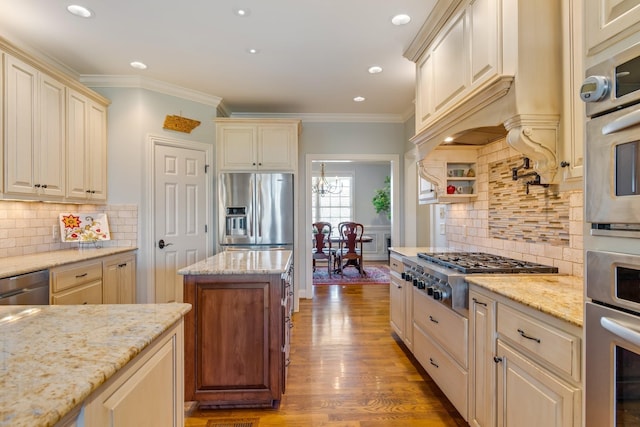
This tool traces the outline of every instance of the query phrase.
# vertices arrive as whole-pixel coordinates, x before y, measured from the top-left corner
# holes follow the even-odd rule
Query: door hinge
[[[204,166],[204,170],[205,174],[209,172],[208,171],[209,165],[205,164]]]
[[[208,227],[206,223],[204,226],[204,232],[207,233],[208,231]]]

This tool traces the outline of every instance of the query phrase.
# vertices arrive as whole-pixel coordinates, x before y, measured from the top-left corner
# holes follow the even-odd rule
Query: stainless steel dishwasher
[[[0,279],[0,305],[49,305],[49,270],[42,270],[34,272]]]

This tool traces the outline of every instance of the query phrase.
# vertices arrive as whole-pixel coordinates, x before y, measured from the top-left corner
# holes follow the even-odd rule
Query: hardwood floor
[[[286,392],[278,409],[270,410],[196,410],[184,421],[187,427],[205,427],[209,419],[220,417],[259,418],[259,427],[282,426],[298,427],[317,426],[341,427],[436,426],[468,426],[454,408],[415,360],[406,353],[391,333],[389,322],[389,288],[384,285],[361,285],[349,286],[330,285],[314,287],[315,298],[300,300],[300,311],[294,315],[291,357]]]

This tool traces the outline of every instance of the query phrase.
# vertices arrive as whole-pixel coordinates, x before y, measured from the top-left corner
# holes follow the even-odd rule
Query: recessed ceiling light
[[[246,53],[253,54],[257,54],[261,51],[258,49],[254,48],[250,48],[246,50],[248,52]]]
[[[394,25],[398,26],[407,24],[411,21],[411,17],[409,15],[403,14],[399,14],[395,16],[394,16],[391,21]]]
[[[93,14],[88,8],[78,5],[69,5],[68,7],[67,5],[67,10],[74,15],[84,18],[88,18],[93,16]]]
[[[370,67],[369,67],[368,71],[370,74],[374,74],[381,73],[382,71],[382,67],[378,66],[372,66]]]
[[[234,10],[233,8],[233,12],[236,16],[243,17],[248,17],[251,13],[250,9],[246,8],[235,8]]]
[[[455,139],[453,137],[449,136],[450,137],[446,137],[444,140],[444,142],[451,142]]]
[[[131,67],[142,70],[147,69],[147,65],[141,62],[137,61],[134,61],[130,63],[130,65]]]
[[[357,96],[352,99],[356,102],[361,102],[365,101],[365,98],[361,96]]]

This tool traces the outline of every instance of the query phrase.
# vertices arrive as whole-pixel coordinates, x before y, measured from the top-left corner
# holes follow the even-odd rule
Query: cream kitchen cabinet
[[[465,203],[476,199],[478,190],[476,183],[476,173],[477,149],[465,147],[454,146],[435,149],[424,159],[418,163],[418,171],[420,179],[427,181],[432,185],[420,184],[426,190],[419,193],[419,202],[424,203]]]
[[[585,0],[584,4],[585,16],[585,39],[587,56],[591,56],[600,52],[626,37],[637,32],[640,28],[640,3],[636,1]]]
[[[184,321],[181,319],[154,341],[137,356],[85,400],[82,405],[82,410],[77,419],[79,425],[100,427],[155,426],[184,426]]]
[[[475,285],[470,285],[470,318],[470,425],[475,426],[532,426],[579,427],[581,423],[581,348],[580,329],[566,322],[525,306]]]
[[[51,305],[79,304],[100,304],[104,301],[102,297],[103,291],[102,260],[89,260],[65,265],[51,269],[50,271]]]
[[[66,198],[75,200],[95,202],[105,202],[107,198],[107,114],[105,106],[94,101],[85,95],[75,90],[69,90],[67,98],[67,181]]]
[[[501,69],[502,41],[498,36],[501,28],[499,4],[498,0],[471,0],[461,4],[448,2],[447,7],[451,8],[459,5],[446,24],[416,62],[416,133],[425,128],[434,117],[444,113],[450,106],[498,74]],[[441,13],[452,13],[450,9]]]
[[[103,295],[102,299],[104,304],[132,304],[136,302],[136,257],[134,253],[126,253],[110,256],[104,258],[102,263],[103,267]]]
[[[496,412],[495,397],[496,372],[494,360],[495,350],[494,346],[495,338],[496,301],[491,298],[470,290],[469,295],[469,415],[468,423],[473,427],[496,426]]]
[[[4,190],[5,194],[20,196],[25,195],[45,199],[62,199],[65,194],[65,85],[23,61],[8,54],[4,54],[5,97],[5,167]]]
[[[218,167],[218,171],[280,171],[297,172],[298,138],[300,126],[300,120],[269,119],[259,120],[220,118],[216,120],[216,138]]]
[[[405,281],[402,277],[404,266],[401,257],[392,252],[390,256],[390,323],[393,330],[397,335],[402,340],[409,350],[413,350],[413,287],[411,282]]]
[[[50,269],[50,300],[53,305],[72,304],[135,304],[136,290],[136,256],[134,250],[90,260],[61,265]]]

